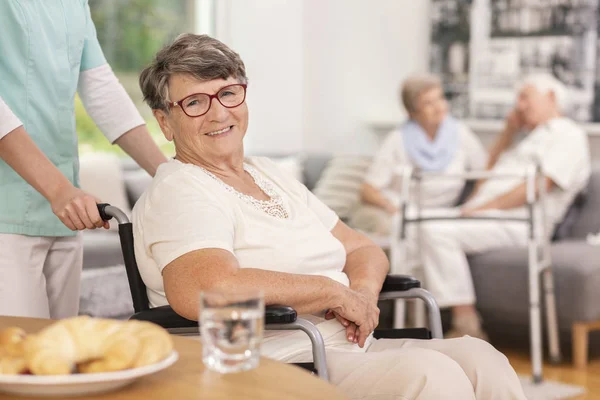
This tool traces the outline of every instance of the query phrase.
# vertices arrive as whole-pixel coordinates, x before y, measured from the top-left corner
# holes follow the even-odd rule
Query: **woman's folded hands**
[[[355,288],[344,288],[342,293],[340,306],[330,309],[326,314],[325,319],[331,319],[336,318],[342,325],[346,327],[346,335],[349,341],[358,344],[362,349],[366,340],[378,325],[380,311],[377,305],[378,296],[369,289],[361,287]]]

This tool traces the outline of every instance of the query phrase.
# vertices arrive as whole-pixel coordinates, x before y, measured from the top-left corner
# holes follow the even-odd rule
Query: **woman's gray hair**
[[[168,88],[169,79],[175,74],[188,74],[201,81],[207,81],[215,79],[226,79],[233,77],[241,83],[247,83],[247,79],[244,64],[239,55],[223,43],[218,40],[206,35],[182,34],[177,37],[174,42],[162,48],[156,55],[153,61],[140,73],[139,84],[146,103],[153,109],[158,109],[168,112],[169,95]]]
[[[406,79],[402,84],[400,90],[400,98],[406,110],[410,115],[417,111],[416,107],[419,96],[425,92],[434,88],[442,88],[441,80],[437,76],[430,74],[420,74],[418,75],[414,75]]]

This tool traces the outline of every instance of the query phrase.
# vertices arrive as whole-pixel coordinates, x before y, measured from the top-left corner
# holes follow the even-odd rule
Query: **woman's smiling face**
[[[198,117],[191,117],[185,114],[181,107],[186,105],[182,104],[172,107],[168,114],[156,109],[155,115],[167,140],[174,140],[178,158],[182,158],[187,161],[200,160],[210,163],[215,162],[220,159],[226,159],[243,152],[243,141],[248,125],[248,109],[245,101],[237,107],[229,108],[223,106],[217,99],[213,98],[207,113]],[[178,101],[196,93],[217,94],[224,86],[241,83],[234,78],[200,81],[188,75],[176,74],[169,81],[169,98],[173,101]]]

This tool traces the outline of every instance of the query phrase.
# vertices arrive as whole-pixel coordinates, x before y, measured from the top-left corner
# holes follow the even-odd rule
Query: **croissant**
[[[150,322],[138,321],[119,321],[82,316],[59,321],[45,328],[35,335],[29,335],[24,341],[24,354],[27,365],[34,375],[60,375],[69,374],[78,368],[79,372],[89,373],[115,371],[152,364],[165,358],[173,349],[172,339],[166,330]]]
[[[26,334],[24,330],[14,327],[10,327],[0,331],[0,374],[19,374],[23,373],[28,369],[24,357],[24,341]]]

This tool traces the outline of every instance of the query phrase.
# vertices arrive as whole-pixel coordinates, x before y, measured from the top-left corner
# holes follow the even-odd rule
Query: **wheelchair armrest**
[[[161,326],[166,329],[173,328],[189,328],[198,326],[198,322],[196,321],[189,320],[181,316],[174,311],[171,306],[165,305],[167,306],[161,306],[138,312],[131,316],[130,319],[142,320],[151,322]]]
[[[280,305],[270,305],[265,307],[265,324],[274,324],[291,323],[297,321],[297,315],[296,311],[292,307]]]
[[[381,291],[382,293],[386,292],[399,291],[406,291],[413,288],[420,288],[421,284],[419,280],[411,276],[405,275],[387,275],[385,280]]]
[[[186,319],[175,312],[171,306],[166,305],[135,313],[130,319],[142,320],[152,322],[167,329],[176,328],[190,328],[198,326],[198,322]],[[293,308],[286,306],[276,305],[266,306],[265,313],[265,323],[268,324],[279,323],[277,324],[295,322],[297,318],[297,313]]]

